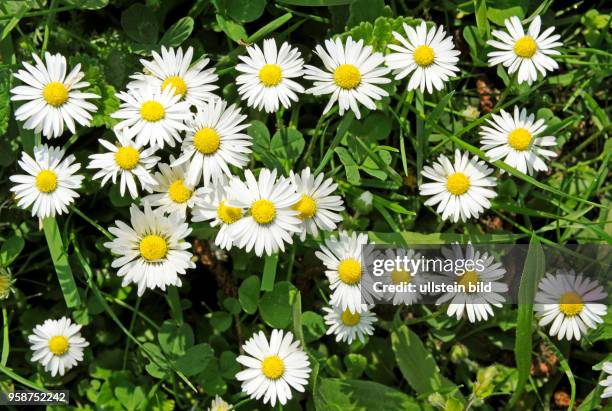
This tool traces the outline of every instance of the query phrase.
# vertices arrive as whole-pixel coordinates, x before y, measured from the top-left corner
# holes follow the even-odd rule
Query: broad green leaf
[[[310,311],[306,311],[302,313],[302,319],[301,319],[305,342],[308,343],[315,341],[321,338],[326,333],[327,327],[325,324],[324,318],[320,314]]]
[[[490,30],[489,23],[487,17],[487,11],[486,0],[474,0],[474,5],[476,17],[476,21],[479,33],[481,38],[488,38]]]
[[[175,364],[176,368],[186,376],[193,376],[205,370],[209,362],[214,356],[214,352],[208,343],[202,343],[193,346],[187,349],[184,355],[176,359]]]
[[[244,28],[241,24],[237,23],[218,14],[217,13],[216,18],[217,22],[222,31],[232,40],[236,42],[244,42],[248,37],[246,32]]]
[[[347,5],[352,3],[356,0],[276,0],[280,3],[288,5],[297,6],[309,6],[313,7],[322,6],[332,6]]]
[[[221,355],[219,359],[219,367],[223,378],[230,380],[234,380],[236,373],[240,371],[241,368],[239,363],[236,360],[236,354],[230,351],[224,351]]]
[[[367,21],[373,22],[377,18],[384,15],[389,16],[391,15],[391,11],[389,7],[385,7],[385,3],[384,0],[354,0],[349,7],[349,19],[347,22],[347,27],[352,27],[362,22]]]
[[[242,308],[247,314],[254,314],[257,310],[258,305],[259,301],[260,285],[260,279],[256,276],[250,276],[242,282],[240,286],[238,291],[239,295],[239,301]]]
[[[529,0],[494,0],[496,1],[491,1],[486,11],[488,19],[499,26],[504,26],[504,20],[516,15],[519,19],[523,19],[525,17],[529,3]]]
[[[221,333],[229,329],[232,323],[232,318],[230,314],[224,311],[219,311],[212,313],[210,320],[211,324],[214,329]]]
[[[165,353],[177,356],[185,355],[187,349],[193,345],[194,341],[194,335],[190,326],[184,323],[180,325],[171,320],[168,320],[163,323],[158,332],[158,339],[160,346]]]
[[[267,24],[258,30],[247,39],[247,43],[254,43],[267,36],[286,23],[292,18],[292,13],[286,13]]]
[[[24,248],[25,242],[22,237],[16,236],[10,236],[2,245],[0,249],[0,266],[4,267],[8,267],[19,255]]]
[[[283,170],[283,167],[279,160],[271,153],[271,138],[268,130],[266,126],[263,122],[254,119],[247,130],[248,135],[252,136],[253,144],[253,152],[256,157],[260,159],[268,168],[273,169]]]
[[[355,379],[360,378],[364,371],[367,365],[367,358],[360,354],[352,353],[348,353],[344,358],[344,363],[348,374],[348,378]]]
[[[121,24],[127,36],[138,43],[145,44],[156,44],[158,39],[159,26],[156,15],[152,9],[142,4],[137,3],[124,10],[121,16]]]
[[[336,147],[335,151],[340,159],[340,160],[344,166],[347,179],[348,182],[354,185],[359,185],[361,180],[359,172],[359,167],[355,162],[353,158],[347,149],[343,147]]]
[[[305,146],[305,141],[301,132],[292,127],[286,127],[278,130],[273,136],[270,143],[270,150],[273,156],[279,159],[287,171],[292,168],[292,166],[303,151]]]
[[[193,30],[194,26],[194,20],[190,17],[183,17],[171,26],[162,37],[159,44],[170,47],[176,47],[182,44],[191,34]]]
[[[242,0],[214,0],[214,4],[215,4],[219,13],[229,17],[234,20],[241,23],[247,23],[258,19],[264,12],[266,4],[266,0],[250,0],[246,1]]]
[[[264,293],[259,303],[259,311],[264,322],[273,328],[285,328],[291,323],[292,313],[292,309],[297,293],[297,289],[289,282],[283,281],[275,284],[273,290]]]

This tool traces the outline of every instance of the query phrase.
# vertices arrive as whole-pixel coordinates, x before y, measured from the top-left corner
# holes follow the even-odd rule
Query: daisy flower
[[[335,192],[338,186],[331,178],[324,180],[324,176],[323,172],[315,176],[311,174],[310,168],[305,168],[300,174],[290,173],[290,179],[297,193],[301,195],[300,200],[292,208],[299,212],[298,216],[302,221],[302,230],[300,233],[300,238],[303,242],[308,232],[315,237],[318,235],[318,229],[327,230],[335,230],[338,222],[343,220],[339,213],[344,210],[342,197],[335,195],[329,195]]]
[[[89,155],[91,161],[87,167],[89,169],[101,169],[92,177],[94,179],[102,178],[101,186],[104,186],[110,179],[114,185],[119,175],[120,180],[120,192],[123,197],[126,186],[132,198],[138,198],[137,180],[144,191],[151,192],[153,187],[158,183],[152,176],[150,171],[161,158],[153,155],[158,148],[154,147],[143,149],[142,144],[135,142],[129,137],[119,130],[115,130],[115,134],[117,138],[117,143],[113,144],[103,139],[98,140],[102,146],[109,152],[98,154]]]
[[[599,382],[599,385],[605,387],[603,392],[600,398],[607,398],[612,397],[612,362],[606,361],[603,365],[603,372],[607,374],[606,378]]]
[[[406,37],[394,31],[393,36],[400,44],[389,43],[388,47],[395,52],[389,54],[385,57],[386,65],[395,72],[395,80],[400,80],[413,73],[408,84],[408,91],[419,88],[423,93],[426,87],[428,93],[432,93],[434,88],[440,91],[443,87],[443,83],[460,71],[457,66],[459,51],[455,50],[451,35],[447,36],[443,26],[432,26],[428,32],[426,23],[424,21],[415,29],[404,23],[403,26]]]
[[[248,163],[249,159],[248,155],[251,151],[251,137],[243,132],[250,124],[244,122],[246,115],[241,114],[239,108],[233,104],[228,107],[226,101],[220,100],[210,101],[199,106],[197,114],[188,124],[187,133],[181,148],[181,154],[177,160],[173,162],[172,167],[189,161],[189,166],[187,172],[190,184],[197,184],[202,176],[205,184],[211,181],[220,179],[224,174],[231,178],[230,165],[242,168]]]
[[[486,166],[485,161],[479,161],[476,155],[470,159],[468,153],[462,154],[456,149],[454,165],[445,155],[440,155],[437,161],[431,166],[425,166],[422,172],[423,176],[434,181],[420,185],[420,194],[424,196],[432,196],[423,203],[427,206],[438,204],[436,212],[442,215],[443,220],[451,219],[454,223],[460,219],[465,221],[472,217],[476,217],[491,206],[490,199],[498,194],[490,188],[496,187],[496,179],[490,175],[494,170]]]
[[[267,113],[278,112],[280,102],[284,108],[288,108],[292,105],[292,101],[298,102],[298,93],[304,93],[304,87],[292,79],[302,77],[304,61],[298,49],[292,47],[285,41],[278,51],[275,39],[265,39],[263,45],[263,51],[256,45],[245,48],[249,56],[238,56],[243,63],[236,65],[236,70],[243,73],[236,78],[236,82],[239,86],[238,91],[242,99],[247,101],[248,106],[260,110],[264,108]]]
[[[408,284],[414,284],[415,288],[414,292],[410,291],[397,291],[388,293],[387,298],[392,301],[392,305],[412,305],[420,301],[422,297],[419,291],[419,286],[427,282],[426,273],[418,269],[412,273],[410,268],[404,267],[402,262],[400,266],[391,271],[386,272],[378,279],[384,284],[392,284],[396,286],[404,286]],[[408,261],[408,267],[412,267],[422,258],[421,254],[411,249],[390,248],[383,251],[385,255],[378,257],[385,260],[400,261]],[[415,261],[414,265],[410,264],[410,261]]]
[[[192,221],[197,222],[206,221],[210,221],[211,227],[221,226],[215,239],[215,245],[227,250],[231,249],[234,237],[231,232],[231,226],[243,216],[243,209],[226,205],[234,199],[229,191],[228,180],[224,177],[222,180],[218,181],[213,185],[211,194],[206,195],[205,199],[194,207]]]
[[[229,411],[233,410],[233,406],[229,404],[225,401],[218,395],[216,395],[209,408],[208,407],[208,411]]]
[[[46,51],[44,63],[36,54],[32,55],[36,66],[23,62],[25,69],[12,74],[25,84],[11,89],[12,101],[28,101],[15,110],[15,118],[19,121],[25,121],[24,129],[33,129],[50,139],[64,134],[64,124],[72,133],[76,133],[75,122],[87,127],[93,118],[90,112],[96,113],[97,107],[86,100],[100,98],[97,94],[83,92],[79,90],[91,85],[87,82],[83,81],[84,73],[80,71],[80,64],[78,64],[66,75],[67,65],[65,57],[60,54],[53,55]]]
[[[330,287],[333,292],[330,301],[331,305],[336,306],[343,311],[347,309],[353,313],[360,313],[363,307],[360,282],[362,274],[362,247],[368,243],[368,236],[364,233],[360,234],[354,233],[350,235],[345,231],[340,231],[338,237],[329,237],[315,254],[326,266],[326,275],[330,283]]]
[[[8,268],[0,268],[0,300],[4,300],[8,298],[13,291],[14,293],[13,283],[14,285],[15,280],[12,276]]]
[[[174,147],[176,141],[181,142],[180,132],[188,129],[184,123],[190,119],[192,115],[189,109],[189,103],[180,100],[182,96],[174,94],[174,88],[168,87],[163,90],[149,86],[142,88],[133,89],[128,92],[121,92],[116,94],[122,102],[118,111],[114,112],[111,117],[122,120],[115,126],[115,130],[121,130],[130,138],[135,137],[138,144],[142,146],[146,144],[162,148],[166,142],[170,147]]]
[[[561,54],[554,48],[562,46],[559,34],[551,35],[555,28],[551,27],[540,34],[541,24],[541,16],[536,16],[529,26],[527,34],[525,33],[519,17],[514,16],[504,21],[508,32],[493,30],[492,35],[501,41],[491,39],[486,43],[499,50],[488,53],[490,67],[501,63],[508,68],[509,75],[518,71],[518,84],[525,82],[531,84],[538,79],[538,71],[545,77],[547,71],[552,71],[558,68],[558,63],[549,56]]]
[[[339,105],[339,114],[343,115],[349,109],[353,111],[357,119],[361,118],[358,102],[362,104],[371,110],[376,110],[375,100],[379,100],[389,94],[377,85],[390,83],[390,79],[383,77],[391,70],[384,66],[384,58],[382,54],[373,51],[371,46],[364,46],[363,40],[355,41],[349,36],[344,45],[339,38],[325,41],[325,49],[320,45],[316,45],[315,52],[322,60],[326,71],[310,65],[305,66],[305,78],[314,81],[314,86],[306,92],[316,95],[332,94],[322,114],[326,114],[337,101]]]
[[[308,383],[308,379],[311,371],[309,358],[300,346],[300,341],[293,341],[292,333],[274,329],[269,342],[263,332],[255,333],[242,347],[246,354],[238,356],[236,360],[247,368],[236,374],[236,379],[242,382],[242,390],[252,398],[258,400],[263,396],[263,404],[270,403],[273,408],[277,400],[283,405],[292,398],[291,388],[304,393],[304,388]]]
[[[210,60],[204,57],[192,65],[193,53],[193,48],[189,47],[185,53],[182,48],[175,49],[171,47],[167,48],[161,46],[161,54],[152,51],[153,61],[140,60],[145,69],[145,73],[136,73],[130,77],[135,80],[127,84],[127,88],[131,90],[145,87],[149,85],[161,91],[167,88],[172,88],[175,96],[179,96],[190,105],[197,105],[212,99],[219,99],[212,91],[219,87],[213,83],[219,79],[214,68],[205,69]]]
[[[69,370],[83,360],[83,350],[90,344],[80,335],[81,325],[73,324],[69,318],[63,317],[58,320],[46,319],[43,324],[39,324],[31,331],[34,333],[28,336],[30,347],[33,352],[31,361],[38,362],[54,377],[58,374],[62,376]]]
[[[470,322],[486,321],[489,316],[494,317],[493,307],[501,307],[505,299],[504,294],[508,292],[508,285],[501,280],[507,272],[500,262],[495,262],[494,257],[474,249],[473,245],[467,244],[464,254],[461,246],[454,244],[451,249],[442,247],[441,253],[447,260],[458,261],[453,267],[459,266],[460,261],[462,265],[467,261],[476,262],[480,261],[481,267],[474,266],[472,270],[466,270],[460,274],[452,270],[442,272],[443,277],[439,281],[451,285],[462,285],[466,291],[447,292],[435,301],[437,306],[449,302],[446,314],[450,317],[454,316],[459,320],[466,314]],[[479,283],[491,286],[491,291],[470,291],[470,286],[477,287]]]
[[[173,285],[179,287],[183,284],[178,275],[184,275],[187,269],[196,267],[192,260],[193,254],[187,250],[192,246],[184,239],[192,232],[188,225],[176,212],[166,217],[161,209],[152,210],[149,203],[144,202],[144,213],[133,203],[130,209],[130,222],[131,226],[121,221],[115,221],[116,227],[110,227],[109,231],[117,238],[103,244],[114,254],[120,256],[113,261],[111,266],[119,269],[118,276],[123,278],[122,287],[134,282],[138,287],[138,295],[142,296],[146,288],[154,289],[159,288],[165,292],[166,287]]]
[[[298,213],[291,207],[299,201],[300,197],[295,191],[288,179],[281,177],[277,180],[277,170],[262,169],[257,180],[249,169],[245,173],[246,183],[234,177],[230,183],[229,193],[232,199],[227,205],[241,209],[246,210],[247,214],[233,223],[231,232],[234,237],[234,245],[249,252],[254,249],[256,255],[261,256],[265,250],[266,255],[271,255],[279,250],[284,251],[284,243],[292,244],[292,234],[300,231],[301,220],[297,217]]]
[[[22,175],[12,175],[9,180],[17,184],[9,189],[15,193],[18,206],[25,209],[32,205],[32,216],[36,215],[40,218],[53,217],[60,214],[69,212],[67,206],[73,203],[79,195],[75,190],[80,188],[84,177],[74,174],[82,166],[78,163],[74,163],[75,157],[70,155],[63,159],[65,153],[62,149],[43,145],[33,147],[34,159],[23,151],[21,159],[18,163],[21,169],[28,174]]]
[[[499,115],[495,114],[487,121],[490,126],[483,126],[480,131],[482,148],[493,162],[502,158],[504,162],[522,172],[532,175],[536,171],[546,171],[548,167],[541,157],[545,159],[558,156],[555,152],[542,148],[556,145],[556,140],[554,136],[546,136],[536,137],[544,132],[546,128],[545,121],[541,119],[536,121],[534,114],[527,114],[526,108],[521,110],[515,105],[514,110],[514,116],[502,109]]]
[[[157,183],[152,189],[157,193],[146,196],[144,200],[150,202],[153,207],[157,207],[165,213],[170,213],[177,212],[181,218],[186,218],[187,209],[192,209],[196,204],[205,202],[205,195],[210,192],[210,188],[204,187],[197,188],[187,182],[186,170],[186,166],[182,165],[172,167],[163,163],[159,165],[159,171],[153,176]],[[174,160],[174,156],[170,156],[170,163]]]
[[[539,284],[539,290],[535,297],[534,311],[540,319],[539,325],[543,327],[552,323],[549,334],[556,337],[560,340],[564,338],[568,340],[580,340],[582,335],[586,333],[589,328],[595,329],[598,323],[603,323],[603,318],[607,312],[607,306],[603,303],[596,303],[608,297],[602,287],[597,281],[586,278],[581,274],[576,274],[574,270],[565,271],[557,270],[556,274],[547,273]]]
[[[323,309],[326,313],[324,318],[325,322],[328,326],[327,335],[335,334],[337,342],[346,342],[350,344],[357,339],[363,343],[366,335],[372,335],[374,330],[373,323],[377,321],[376,314],[370,311],[373,306],[362,305],[360,312],[352,312],[347,309],[341,309],[340,307],[331,305],[330,307],[324,307]]]

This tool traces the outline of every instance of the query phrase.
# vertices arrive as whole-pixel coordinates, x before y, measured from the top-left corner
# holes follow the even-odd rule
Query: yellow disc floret
[[[257,223],[262,224],[267,224],[273,221],[276,215],[276,210],[274,204],[268,200],[262,199],[254,202],[251,207],[251,214],[253,218]]]
[[[361,266],[360,262],[352,258],[348,258],[341,261],[338,267],[338,274],[341,281],[346,284],[350,285],[354,285],[360,280],[361,276]]]
[[[317,205],[314,199],[307,195],[302,195],[301,199],[297,203],[292,206],[293,209],[299,212],[298,217],[303,220],[312,218],[315,214],[317,210]]]
[[[50,106],[58,107],[64,104],[68,99],[68,89],[63,83],[59,82],[50,82],[44,87],[43,92],[43,98]]]
[[[62,335],[57,335],[59,336],[54,336],[49,339],[48,343],[48,347],[51,352],[56,356],[60,356],[64,354],[68,351],[69,347],[69,342],[66,337]]]
[[[173,202],[178,203],[184,203],[190,199],[192,195],[192,190],[187,187],[184,183],[182,179],[178,179],[169,186],[168,193]]]
[[[519,151],[523,151],[528,149],[532,140],[532,136],[530,132],[524,128],[518,128],[509,133],[508,138],[508,144],[513,148]]]
[[[131,170],[137,166],[139,162],[140,156],[138,150],[133,147],[129,146],[125,146],[118,149],[118,150],[115,154],[115,161],[118,166],[122,169],[127,170]]]
[[[470,271],[465,271],[465,273],[459,277],[458,282],[459,284],[464,286],[467,293],[468,291],[469,293],[470,286],[474,287],[478,284],[480,280],[479,276],[477,272],[472,270],[468,270]]]
[[[168,246],[166,241],[163,237],[154,234],[150,234],[143,237],[139,244],[139,249],[141,256],[145,259],[149,261],[153,261],[163,259],[166,255],[168,250]]]
[[[272,355],[267,357],[262,361],[261,370],[265,377],[269,379],[276,380],[280,378],[283,375],[285,366],[283,361],[278,355]]]
[[[54,171],[50,170],[41,170],[36,177],[35,184],[38,190],[43,193],[49,193],[54,191],[57,187],[57,175]]]
[[[183,79],[179,76],[170,76],[164,80],[161,86],[162,91],[166,89],[166,87],[170,86],[174,88],[174,95],[184,95],[187,91],[187,85]]]
[[[356,325],[359,324],[361,316],[358,312],[352,313],[349,309],[345,309],[341,315],[341,319],[344,325],[349,326],[351,327]]]
[[[221,140],[219,135],[215,129],[206,127],[197,131],[194,136],[194,145],[197,150],[203,154],[211,154],[215,153],[218,149],[220,145]]]
[[[393,283],[397,285],[403,284],[407,284],[411,282],[411,278],[410,272],[402,269],[398,269],[400,270],[394,270],[391,274],[391,278]]]
[[[334,72],[333,77],[336,84],[340,87],[344,89],[353,89],[357,87],[361,82],[361,74],[358,68],[351,64],[342,64],[337,67]]]
[[[422,67],[426,67],[430,65],[434,62],[435,54],[433,48],[426,45],[421,45],[414,50],[413,57],[416,64]]]
[[[164,118],[165,114],[165,110],[162,104],[156,101],[150,100],[143,103],[140,110],[141,117],[145,120],[149,122],[156,122]]]
[[[580,295],[573,291],[569,291],[562,294],[559,304],[559,308],[561,312],[567,316],[575,316],[579,314],[584,307],[583,301]]]
[[[527,35],[517,40],[514,46],[514,51],[517,56],[524,58],[531,58],[536,53],[537,49],[537,45],[535,41],[531,36]]]
[[[240,208],[228,206],[222,201],[221,201],[217,209],[217,215],[220,220],[225,224],[232,224],[237,221],[242,217],[242,211]]]
[[[447,183],[447,189],[451,194],[459,196],[465,194],[468,190],[470,186],[470,181],[468,177],[464,174],[460,172],[456,172],[448,176]]]
[[[260,69],[259,74],[259,78],[262,84],[267,87],[272,87],[277,85],[281,82],[282,78],[282,71],[280,66],[276,64],[266,64]]]

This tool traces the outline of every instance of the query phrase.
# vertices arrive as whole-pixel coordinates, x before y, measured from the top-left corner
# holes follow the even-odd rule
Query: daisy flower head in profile
[[[153,176],[157,183],[153,188],[155,193],[147,196],[143,199],[150,202],[152,207],[159,207],[163,212],[168,213],[177,212],[181,218],[186,218],[187,210],[192,209],[196,204],[205,202],[205,195],[210,192],[210,188],[206,187],[197,187],[187,182],[186,169],[186,165],[172,166],[163,163],[158,165],[159,171]],[[170,156],[170,163],[174,160],[174,156]]]
[[[242,391],[254,399],[258,400],[263,397],[263,404],[269,403],[273,408],[277,401],[284,405],[292,396],[292,388],[300,392],[304,392],[304,388],[308,383],[308,379],[311,371],[309,357],[300,346],[299,340],[294,341],[292,333],[273,329],[269,342],[263,332],[255,333],[242,347],[245,353],[235,359],[246,368],[236,374],[236,380],[241,381]]]
[[[197,114],[189,121],[186,136],[181,147],[181,153],[178,159],[172,163],[172,167],[189,162],[187,172],[190,184],[197,184],[202,177],[205,185],[212,181],[219,180],[223,175],[232,176],[230,166],[242,168],[248,163],[252,144],[251,137],[243,132],[250,125],[244,122],[246,115],[241,114],[240,110],[234,103],[228,107],[225,101],[218,99],[204,103],[198,107]]]
[[[134,81],[128,83],[127,88],[131,90],[145,87],[149,85],[161,91],[172,87],[174,95],[178,96],[190,105],[195,106],[209,100],[219,98],[211,92],[219,87],[213,83],[219,80],[214,68],[204,69],[210,61],[208,58],[202,58],[193,64],[193,48],[189,47],[185,53],[182,48],[166,48],[162,45],[160,53],[152,52],[153,60],[140,59],[145,69],[145,73],[137,73],[131,76]]]
[[[80,188],[84,177],[74,174],[80,169],[81,165],[75,162],[75,158],[72,154],[64,158],[64,151],[59,148],[43,145],[33,147],[34,158],[22,151],[21,160],[18,161],[20,168],[28,174],[12,175],[9,179],[16,184],[10,189],[15,195],[18,207],[26,209],[32,205],[32,216],[36,215],[41,219],[69,212],[67,207],[80,195],[75,191]]]
[[[552,323],[549,333],[552,337],[557,336],[558,340],[566,339],[571,341],[573,339],[580,340],[582,335],[590,329],[596,328],[598,323],[603,323],[603,318],[607,312],[605,300],[607,296],[603,288],[598,282],[572,270],[557,270],[556,274],[546,273],[539,284],[539,289],[535,297],[534,311],[540,319],[539,326],[544,327]]]
[[[359,312],[351,312],[348,308],[344,310],[337,306],[332,305],[322,309],[327,313],[324,317],[325,322],[328,326],[327,335],[335,334],[337,342],[346,342],[350,344],[357,339],[364,344],[366,335],[372,335],[374,331],[373,323],[377,321],[376,314],[370,310],[374,307],[363,304]]]
[[[192,260],[193,254],[187,250],[192,246],[185,239],[192,232],[187,223],[176,212],[166,216],[161,209],[152,210],[150,203],[146,202],[142,211],[133,203],[130,209],[130,225],[120,221],[115,222],[116,226],[109,228],[110,233],[116,237],[103,245],[118,257],[110,264],[114,268],[119,268],[117,275],[123,277],[122,286],[126,286],[134,282],[138,287],[137,295],[142,296],[146,288],[153,289],[158,288],[165,292],[167,286],[175,285],[179,288],[182,284],[179,274],[184,275],[187,269],[196,268]]]
[[[337,237],[330,236],[315,254],[324,264],[326,268],[325,272],[330,284],[332,295],[330,300],[330,304],[338,307],[343,311],[347,309],[352,313],[360,313],[363,307],[360,281],[362,276],[362,249],[368,242],[368,237],[366,233],[358,234],[353,232],[351,236],[345,231],[340,231]],[[366,257],[363,260],[367,261]]]
[[[216,395],[207,411],[229,411],[233,410],[233,406],[228,403],[222,399],[219,395]]]
[[[84,76],[79,63],[67,74],[67,65],[66,58],[59,53],[54,55],[46,51],[44,63],[36,54],[32,55],[36,66],[23,62],[24,70],[20,70],[13,75],[25,84],[12,88],[12,101],[28,101],[15,110],[15,118],[19,121],[25,121],[24,129],[33,129],[48,138],[58,137],[63,134],[65,125],[73,135],[76,131],[75,122],[83,126],[88,126],[92,119],[91,113],[97,112],[97,107],[87,100],[101,98],[97,94],[80,91],[90,85],[87,81],[81,81]]]
[[[604,362],[602,370],[606,374],[606,378],[599,382],[599,385],[605,387],[603,393],[601,394],[601,398],[608,398],[612,397],[612,360]]]
[[[69,318],[63,317],[58,320],[47,319],[43,323],[38,325],[32,330],[32,334],[28,336],[30,347],[33,352],[31,361],[38,362],[44,366],[45,371],[50,372],[54,378],[57,374],[62,376],[81,361],[83,360],[83,350],[90,344],[80,335],[81,325],[73,324]]]
[[[163,148],[166,143],[171,147],[175,147],[175,141],[181,142],[180,132],[188,129],[185,124],[192,116],[189,107],[189,103],[180,100],[182,96],[174,94],[174,88],[168,87],[162,90],[149,85],[142,88],[137,88],[124,92],[116,93],[117,97],[122,101],[119,110],[113,113],[111,117],[122,120],[115,126],[115,130],[122,130],[130,138],[135,137],[137,143],[142,146],[146,144]]]
[[[514,16],[504,21],[507,31],[493,30],[491,34],[499,40],[490,40],[486,43],[497,50],[488,53],[490,67],[501,63],[507,69],[510,75],[518,71],[518,84],[525,82],[531,84],[538,79],[538,71],[545,77],[547,71],[552,71],[558,68],[558,64],[551,56],[561,54],[555,48],[563,45],[558,41],[561,36],[557,34],[551,35],[555,28],[551,27],[540,33],[541,27],[541,16],[536,16],[531,23],[526,34],[519,18]]]
[[[197,222],[206,221],[210,221],[211,227],[220,227],[215,239],[215,245],[227,250],[231,249],[233,242],[234,236],[231,230],[232,225],[237,221],[243,217],[243,209],[230,206],[227,204],[233,200],[228,184],[228,178],[224,177],[212,185],[210,193],[206,195],[204,201],[200,202],[194,207],[192,221]]]
[[[289,180],[283,177],[277,178],[276,170],[261,169],[257,180],[250,170],[246,170],[244,182],[237,178],[230,180],[229,194],[232,199],[226,205],[245,210],[245,215],[233,223],[231,230],[234,240],[233,244],[240,248],[244,248],[248,252],[254,250],[256,255],[260,256],[264,253],[271,255],[279,250],[284,251],[284,243],[293,244],[292,235],[300,231],[301,221],[298,217],[298,212],[291,207],[300,200],[300,196],[295,191]]]
[[[303,76],[303,68],[304,62],[298,49],[290,46],[287,42],[283,43],[278,51],[275,39],[266,39],[263,43],[263,50],[255,44],[246,48],[248,55],[238,56],[242,62],[236,66],[236,70],[242,73],[236,78],[236,82],[239,86],[238,91],[242,99],[246,101],[248,106],[259,110],[264,109],[268,113],[277,112],[281,104],[285,108],[289,108],[293,102],[298,102],[298,94],[304,92],[304,87],[294,80]]]
[[[318,229],[327,230],[334,230],[342,219],[339,213],[344,210],[342,197],[330,194],[335,192],[338,186],[331,178],[325,179],[323,172],[315,176],[311,173],[310,168],[304,168],[300,174],[290,172],[290,179],[296,191],[301,197],[299,201],[293,205],[294,209],[299,212],[298,217],[302,222],[302,229],[300,233],[300,238],[303,242],[308,233],[315,237],[318,235]]]
[[[459,272],[452,269],[442,271],[439,281],[451,285],[461,285],[463,290],[447,292],[437,299],[436,305],[449,303],[446,314],[450,317],[455,316],[458,320],[467,316],[470,323],[485,321],[494,315],[493,307],[501,307],[506,299],[505,295],[508,291],[508,285],[502,280],[507,272],[501,263],[495,261],[494,257],[475,249],[472,244],[468,244],[464,250],[459,244],[453,244],[451,248],[444,248],[440,251],[447,261],[457,261],[451,266],[454,268],[469,261],[480,262],[480,267],[475,263]],[[480,284],[491,286],[491,291],[482,291],[476,287]]]
[[[533,174],[537,171],[546,171],[548,168],[544,160],[558,155],[554,152],[545,148],[557,145],[555,136],[539,136],[547,129],[544,119],[535,120],[535,114],[528,114],[526,109],[519,110],[515,105],[513,115],[501,109],[500,114],[492,114],[492,119],[487,120],[489,125],[482,126],[480,131],[482,148],[493,161],[502,159],[507,164],[524,173]]]
[[[444,155],[440,155],[437,160],[430,166],[425,166],[422,172],[423,176],[433,181],[420,185],[420,194],[424,196],[432,196],[423,203],[427,206],[438,205],[436,211],[441,215],[443,220],[449,219],[453,222],[460,220],[466,221],[472,217],[478,217],[483,211],[491,206],[490,199],[495,197],[497,193],[491,189],[496,186],[496,179],[491,176],[493,169],[486,166],[485,161],[479,161],[476,155],[470,159],[468,153],[461,154],[460,150],[455,150],[454,164]]]
[[[399,44],[390,43],[388,47],[393,51],[385,57],[386,65],[392,70],[396,80],[401,80],[412,73],[408,85],[408,90],[419,89],[424,92],[426,88],[428,93],[432,93],[433,89],[441,90],[446,81],[460,71],[457,65],[460,52],[455,49],[451,36],[447,36],[443,26],[433,26],[428,30],[424,20],[416,29],[404,23],[403,26],[406,37],[394,31],[392,34]]]
[[[15,289],[13,287],[15,280],[12,276],[10,270],[7,268],[0,268],[0,300],[6,300],[10,295],[10,294],[15,292]]]
[[[339,114],[343,115],[345,111],[350,110],[354,112],[357,119],[361,118],[359,103],[371,110],[376,110],[375,101],[380,100],[389,93],[377,85],[390,83],[391,80],[385,77],[391,70],[384,65],[384,58],[381,53],[373,52],[371,45],[364,46],[363,40],[355,41],[349,36],[344,44],[339,38],[325,40],[325,49],[320,45],[316,45],[315,52],[322,60],[325,70],[306,64],[305,78],[314,81],[314,86],[306,91],[311,94],[318,95],[332,94],[322,114],[327,113],[337,101],[339,106]]]
[[[138,190],[136,182],[138,182],[143,190],[150,192],[157,183],[151,174],[151,170],[161,158],[153,155],[158,147],[143,148],[142,144],[135,142],[121,131],[116,128],[115,133],[117,140],[115,144],[103,139],[99,139],[100,144],[109,152],[90,155],[90,162],[87,169],[100,169],[93,177],[93,180],[101,178],[101,186],[104,186],[110,179],[114,185],[119,177],[120,184],[119,189],[122,196],[123,196],[127,187],[131,197],[134,199],[138,197]]]

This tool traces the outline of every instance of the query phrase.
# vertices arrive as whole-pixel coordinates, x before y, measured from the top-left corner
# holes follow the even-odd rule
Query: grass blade
[[[264,268],[261,285],[261,291],[273,291],[278,261],[279,257],[278,253],[270,256],[265,256]]]

